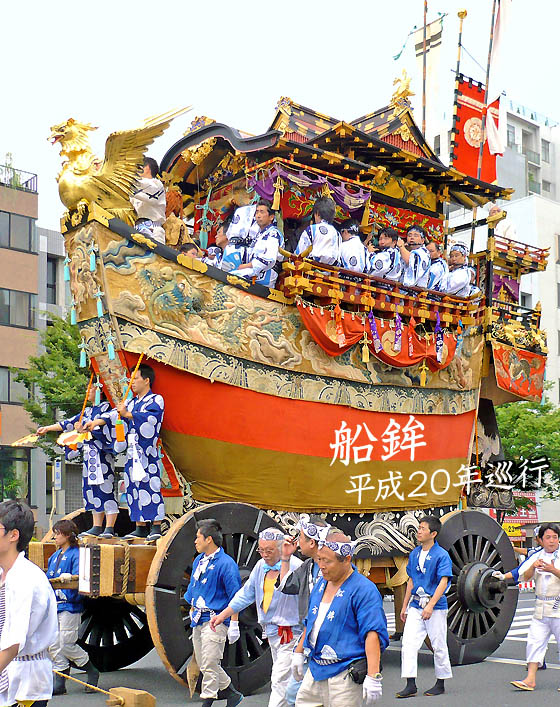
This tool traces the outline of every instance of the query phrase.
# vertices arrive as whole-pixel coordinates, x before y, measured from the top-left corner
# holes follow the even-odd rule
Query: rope
[[[132,383],[136,375],[142,360],[144,356],[144,351],[139,357],[136,365],[131,375],[127,388],[121,402],[126,402],[126,400],[130,391]],[[118,417],[120,421],[121,416],[119,412]]]
[[[126,543],[121,544],[124,548],[124,560],[121,566],[120,571],[123,576],[122,587],[120,595],[122,598],[127,592],[128,588],[128,584],[130,565],[130,545]]]
[[[87,388],[85,396],[80,415],[78,423],[80,425],[84,414],[92,384],[94,376],[94,372],[92,371],[89,382]]]
[[[81,685],[89,688],[93,690],[109,696],[114,700],[118,700],[117,704],[121,706],[125,706],[125,700],[121,697],[100,688],[96,686],[91,685],[76,678],[66,674],[53,669],[53,673],[68,680],[71,680]]]

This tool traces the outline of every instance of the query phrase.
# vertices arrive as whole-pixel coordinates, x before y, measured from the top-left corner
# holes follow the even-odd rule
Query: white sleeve
[[[34,586],[32,582],[18,582],[17,592],[10,587],[6,586],[6,612],[5,621],[0,640],[0,650],[5,650],[14,645],[18,645],[18,653],[22,650],[27,641],[33,603]]]
[[[309,227],[303,231],[301,235],[297,246],[295,252],[296,255],[300,255],[304,251],[312,245],[312,243],[309,231],[311,227]]]
[[[370,269],[369,271],[371,275],[379,277],[384,277],[389,271],[391,267],[391,260],[388,253],[384,251],[374,254],[370,261]]]

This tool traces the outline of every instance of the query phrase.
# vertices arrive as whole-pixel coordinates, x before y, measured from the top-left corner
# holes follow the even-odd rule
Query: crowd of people
[[[183,244],[179,250],[208,264],[260,284],[274,288],[283,258],[280,249],[306,256],[319,264],[341,268],[351,273],[398,282],[407,287],[417,287],[460,297],[472,297],[480,293],[474,283],[476,271],[468,265],[468,248],[462,243],[452,244],[446,261],[442,245],[436,240],[430,239],[422,225],[412,225],[401,236],[393,227],[382,228],[377,235],[378,245],[361,237],[359,222],[351,218],[335,225],[336,204],[332,198],[320,197],[314,203],[310,223],[289,219],[284,223],[284,235],[279,228],[275,213],[270,202],[262,200],[255,204],[240,207],[216,230],[215,243],[203,251],[195,242]],[[165,243],[165,236],[162,226],[165,219],[165,190],[157,175],[157,163],[151,158],[145,158],[144,170],[138,184],[138,188],[131,201],[137,214],[136,230]]]

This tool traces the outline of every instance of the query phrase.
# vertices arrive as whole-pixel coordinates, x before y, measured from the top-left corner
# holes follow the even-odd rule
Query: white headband
[[[353,556],[356,541],[347,541],[339,542],[328,540],[319,540],[318,542],[319,548],[326,547],[330,549],[337,554],[343,557]]]
[[[277,541],[284,540],[285,536],[283,532],[279,530],[269,528],[261,531],[259,535],[259,539],[269,541]]]
[[[318,526],[310,522],[310,516],[307,514],[301,514],[298,522],[296,526],[296,529],[300,530],[310,539],[317,541],[326,540],[328,532],[331,526],[327,524],[326,526]]]

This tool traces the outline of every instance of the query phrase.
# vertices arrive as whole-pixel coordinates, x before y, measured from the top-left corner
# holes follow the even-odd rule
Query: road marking
[[[485,662],[491,662],[516,665],[521,665],[525,667],[527,664],[525,660],[505,658],[501,658],[490,656],[485,659]],[[560,670],[560,665],[554,665],[547,662],[547,669],[551,669]]]

